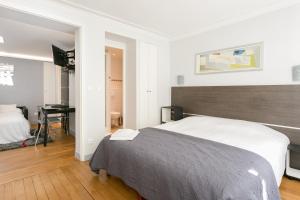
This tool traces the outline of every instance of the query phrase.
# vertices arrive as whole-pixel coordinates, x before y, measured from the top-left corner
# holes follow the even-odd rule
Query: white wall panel
[[[88,160],[106,133],[105,126],[105,67],[104,62],[105,32],[109,32],[132,38],[138,41],[150,42],[157,45],[163,51],[168,51],[169,40],[156,34],[152,33],[146,31],[111,19],[105,18],[99,15],[64,4],[60,2],[49,0],[38,1],[34,0],[9,0],[0,0],[0,6],[6,7],[10,8],[41,17],[45,17],[57,21],[75,26],[79,28],[76,32],[75,36],[76,40],[76,73],[75,77],[76,99],[76,155],[82,160]],[[168,63],[169,57],[161,56],[161,63]],[[169,97],[165,96],[161,101],[165,102],[169,101]],[[169,93],[169,88],[163,87],[165,89],[164,93]],[[169,85],[169,80],[165,79],[165,85]],[[163,66],[168,69],[170,65],[166,64]],[[169,76],[167,73],[165,77]]]

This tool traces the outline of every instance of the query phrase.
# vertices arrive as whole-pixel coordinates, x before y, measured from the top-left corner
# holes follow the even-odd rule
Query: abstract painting
[[[3,64],[5,63],[0,63],[0,85],[8,86],[12,86],[14,85],[13,80],[14,71],[14,67],[13,65]]]
[[[258,70],[262,69],[262,55],[263,43],[254,43],[256,44],[245,45],[237,47],[230,48],[219,50],[207,52],[196,54],[196,74],[204,74],[211,73],[226,72],[243,71],[254,70]]]

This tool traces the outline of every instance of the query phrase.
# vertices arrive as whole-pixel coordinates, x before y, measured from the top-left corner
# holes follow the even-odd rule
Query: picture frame
[[[223,49],[210,51],[199,53],[195,55],[195,73],[200,75],[201,74],[221,73],[226,72],[238,72],[245,71],[262,70],[263,68],[262,63],[263,65],[263,42],[258,42],[260,43],[256,43],[227,48]]]

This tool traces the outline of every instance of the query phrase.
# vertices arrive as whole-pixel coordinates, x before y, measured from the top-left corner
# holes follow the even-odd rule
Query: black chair
[[[58,123],[62,123],[63,125],[64,130],[66,130],[66,116],[63,114],[55,114],[52,116],[48,116],[47,118],[48,130],[47,130],[49,134],[48,135],[50,136],[50,130],[54,130],[52,131],[51,132],[54,132],[54,139],[56,135],[55,133],[55,129],[50,125],[53,124]],[[35,146],[36,146],[42,130],[45,125],[45,117],[43,114],[42,110],[42,106],[38,106],[38,128],[35,132],[34,135],[36,138],[35,142]],[[48,106],[50,105],[45,105]],[[68,133],[67,134],[68,136]]]

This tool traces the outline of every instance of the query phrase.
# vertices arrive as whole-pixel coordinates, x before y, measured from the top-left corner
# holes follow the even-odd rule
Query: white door
[[[60,104],[61,102],[61,67],[54,65],[53,63],[45,62],[44,65],[44,71],[43,76],[44,82],[44,104]]]
[[[149,63],[148,72],[149,76],[148,83],[149,95],[148,93],[149,103],[149,108],[148,106],[149,112],[149,126],[158,125],[159,121],[159,116],[158,99],[157,92],[158,84],[157,86],[158,60],[158,50],[156,46],[152,45],[151,44],[149,51]]]
[[[156,125],[159,123],[159,112],[157,98],[157,78],[158,56],[158,50],[156,46],[151,44],[141,42],[140,45],[140,56],[139,87],[140,88],[139,95],[140,96],[139,101],[139,128]]]

